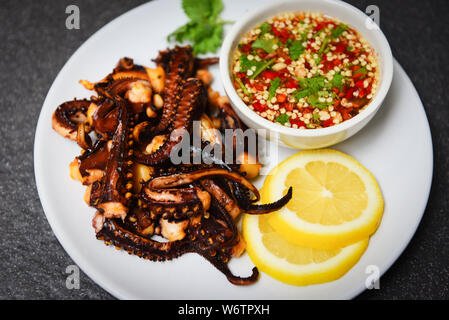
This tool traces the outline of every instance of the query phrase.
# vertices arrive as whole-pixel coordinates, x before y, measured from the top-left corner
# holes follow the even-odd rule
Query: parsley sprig
[[[215,53],[222,42],[223,30],[223,25],[231,22],[222,20],[219,15],[223,8],[222,0],[182,0],[182,7],[186,15],[190,18],[189,22],[175,30],[175,31],[168,35],[167,39],[168,41],[173,40],[180,43],[187,41],[192,43],[192,46],[195,54],[198,54],[210,52]]]

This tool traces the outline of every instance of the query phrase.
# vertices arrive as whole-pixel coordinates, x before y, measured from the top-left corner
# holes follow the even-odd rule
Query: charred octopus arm
[[[260,198],[258,191],[249,180],[259,174],[260,163],[249,164],[246,160],[250,156],[245,152],[233,160],[245,159],[239,163],[225,163],[222,157],[212,154],[207,158],[209,164],[188,164],[174,165],[170,160],[170,154],[182,139],[185,132],[192,134],[194,120],[201,120],[201,146],[190,144],[188,149],[191,155],[201,153],[206,146],[223,143],[218,132],[227,129],[245,129],[225,97],[221,97],[209,87],[213,76],[205,69],[218,59],[194,59],[191,47],[177,47],[161,52],[156,60],[157,68],[153,69],[137,65],[129,58],[122,58],[112,72],[103,79],[95,83],[83,80],[81,85],[97,94],[88,100],[76,100],[65,102],[56,109],[52,119],[53,128],[60,134],[77,142],[83,151],[70,165],[70,175],[87,186],[84,198],[86,203],[96,209],[92,222],[97,238],[137,256],[154,261],[170,260],[188,252],[200,254],[225,275],[230,282],[236,285],[246,285],[258,280],[258,271],[255,267],[247,278],[232,274],[228,267],[229,260],[242,254],[247,246],[234,221],[243,212],[259,214],[277,210],[291,200],[291,188],[282,199],[270,204],[255,204]],[[158,241],[154,239],[155,234],[169,241]],[[217,108],[211,113],[211,107]]]
[[[193,76],[194,68],[194,58],[192,49],[189,47],[180,47],[176,46],[174,49],[170,50],[161,51],[158,57],[155,61],[159,66],[165,70],[165,85],[163,94],[165,102],[160,120],[158,124],[155,128],[155,133],[160,133],[168,129],[172,121],[173,117],[177,116],[178,105],[183,88],[183,80]]]
[[[78,125],[83,123],[86,119],[86,114],[89,106],[91,102],[88,100],[76,100],[68,101],[60,105],[55,111],[52,116],[52,126],[54,130],[64,137],[68,138],[72,140],[76,140],[77,135]]]
[[[192,121],[197,119],[202,113],[204,109],[206,101],[206,94],[202,82],[195,78],[191,78],[183,82],[182,86],[181,97],[179,101],[179,107],[177,108],[177,112],[173,119],[171,119],[173,129],[168,140],[156,151],[150,154],[145,154],[137,149],[135,155],[135,160],[140,163],[148,165],[155,165],[163,163],[168,159],[173,148],[180,143],[183,137],[183,133],[187,132],[191,133],[192,127]]]

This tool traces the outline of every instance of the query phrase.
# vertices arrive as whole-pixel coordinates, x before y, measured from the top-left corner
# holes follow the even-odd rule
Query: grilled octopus
[[[207,70],[208,65],[216,63],[216,59],[195,59],[189,46],[163,50],[155,60],[157,67],[153,69],[137,65],[129,58],[122,58],[112,72],[103,79],[95,83],[84,80],[79,82],[86,88],[97,93],[89,99],[64,102],[55,111],[52,118],[52,127],[61,135],[77,142],[82,149],[81,153],[70,165],[70,175],[87,187],[84,199],[89,206],[97,208],[92,223],[97,238],[137,256],[154,261],[170,260],[188,252],[199,253],[224,274],[232,284],[245,285],[255,282],[258,277],[258,270],[254,267],[249,277],[240,277],[232,274],[227,264],[231,257],[238,257],[245,249],[246,245],[236,226],[236,220],[241,213],[261,214],[278,210],[290,200],[292,195],[291,187],[284,197],[271,204],[254,204],[260,199],[258,191],[248,179],[257,175],[261,164],[234,163],[228,164],[213,156],[210,163],[174,165],[169,157],[172,151],[181,141],[183,133],[193,131],[193,121],[198,120],[201,124],[202,147],[212,145],[222,147],[222,142],[215,133],[229,129],[245,129],[225,97],[221,97],[210,88],[211,77]],[[202,151],[191,145],[192,155]],[[168,240],[163,242],[155,239],[156,234]]]

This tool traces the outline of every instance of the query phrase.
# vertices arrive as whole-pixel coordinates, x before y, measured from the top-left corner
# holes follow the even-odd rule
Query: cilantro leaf
[[[353,76],[357,75],[358,74],[362,74],[364,77],[368,72],[368,70],[364,67],[360,67],[359,69],[353,72]]]
[[[182,0],[182,7],[185,13],[190,19],[186,24],[178,28],[170,34],[168,35],[167,40],[169,41],[173,39],[177,42],[181,43],[186,41],[191,42],[195,54],[211,52],[216,52],[222,41],[223,31],[223,24],[229,23],[220,19],[219,15],[223,8],[222,0]]]
[[[297,60],[304,51],[304,48],[302,44],[302,41],[296,40],[292,42],[289,48],[290,58],[293,60]]]
[[[315,76],[317,77],[309,78],[298,78],[298,81],[302,89],[308,89],[309,93],[310,94],[314,94],[323,89],[325,85],[324,78],[323,76]]]
[[[308,96],[308,103],[314,107],[321,109],[323,109],[327,108],[327,104],[320,102],[317,94],[313,94]]]
[[[276,78],[272,80],[270,85],[269,92],[269,96],[268,100],[270,100],[275,96],[277,88],[279,87],[281,83],[281,79],[278,77],[276,77]]]
[[[193,49],[195,53],[200,53],[215,52],[221,44],[222,35],[223,31],[223,26],[219,25],[214,27],[209,25],[205,25],[203,30],[197,34],[196,34],[194,39]]]
[[[259,37],[261,37],[265,34],[271,32],[272,29],[269,23],[265,22],[260,26],[261,33],[260,33]]]
[[[208,17],[216,18],[223,9],[223,4],[221,0],[182,0],[182,7],[185,13],[191,20],[198,21],[203,21],[208,19]]]
[[[309,90],[308,89],[304,89],[302,90],[295,90],[293,93],[293,95],[296,101],[298,101],[302,98],[306,97],[309,93]]]
[[[276,50],[272,47],[276,44],[276,40],[274,39],[265,39],[258,37],[253,43],[251,47],[252,48],[254,49],[257,48],[263,49],[265,52],[270,53],[274,52]]]
[[[242,54],[239,59],[240,61],[240,68],[241,72],[247,72],[247,71],[252,69],[253,66],[257,67],[256,68],[256,70],[261,67],[264,63],[263,61],[249,60],[246,54]]]
[[[212,0],[210,1],[211,9],[211,16],[215,18],[219,16],[220,12],[222,11],[224,6],[223,5],[222,0]]]
[[[250,92],[249,91],[243,83],[238,77],[235,77],[235,79],[238,84],[246,96],[247,96],[251,99],[252,97],[252,93]]]
[[[286,114],[284,113],[279,116],[275,118],[275,122],[278,122],[282,124],[283,125],[288,122],[289,122],[289,116]]]
[[[256,71],[254,71],[253,75],[250,76],[250,79],[255,79],[260,73],[266,69],[272,64],[276,61],[276,59],[272,59],[268,61],[263,61],[263,64],[258,67],[256,67]]]
[[[323,42],[318,52],[319,55],[321,55],[324,51],[326,48],[326,47],[331,40],[331,39],[327,37],[325,38],[324,38]]]
[[[346,25],[342,23],[341,22],[338,26],[331,31],[332,37],[333,39],[337,38],[341,36],[343,32],[349,30],[349,27]]]
[[[343,83],[343,76],[339,73],[338,73],[334,75],[332,79],[332,87],[336,87],[341,91],[343,86],[342,81]]]

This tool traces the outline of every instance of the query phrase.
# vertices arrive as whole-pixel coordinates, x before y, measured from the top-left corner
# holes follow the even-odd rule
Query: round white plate
[[[426,115],[418,95],[411,82],[399,64],[395,61],[393,83],[383,106],[371,123],[358,134],[334,148],[351,155],[367,167],[377,178],[385,200],[385,209],[382,222],[361,259],[345,276],[331,283],[301,287],[286,285],[262,273],[258,282],[250,286],[243,287],[230,284],[225,277],[203,258],[195,254],[187,254],[173,261],[160,263],[151,262],[104,245],[102,241],[96,240],[91,221],[95,210],[87,207],[83,200],[84,187],[78,182],[70,179],[68,165],[80,151],[76,143],[63,138],[51,129],[51,116],[58,104],[76,97],[81,98],[91,96],[77,81],[81,79],[96,81],[110,72],[121,57],[126,56],[134,58],[136,63],[151,66],[151,59],[157,57],[158,51],[168,46],[165,39],[168,33],[187,21],[178,1],[151,1],[134,9],[116,19],[97,32],[76,51],[59,73],[48,93],[40,115],[36,131],[34,153],[36,182],[40,198],[47,218],[56,236],[67,252],[86,274],[106,290],[118,298],[131,299],[339,299],[352,298],[364,290],[367,277],[377,270],[382,275],[399,256],[413,236],[425,209],[430,189],[433,169],[432,141]],[[226,20],[237,19],[246,11],[265,1],[248,1],[230,0],[225,2],[225,8],[221,16]],[[238,259],[232,259],[230,266],[234,272],[243,276],[249,274],[253,264],[246,254]],[[280,148],[278,162],[297,151]],[[218,80],[214,84],[215,89],[223,92]],[[216,80],[218,78],[218,66],[212,68]],[[259,178],[255,185],[261,187],[264,178]]]

